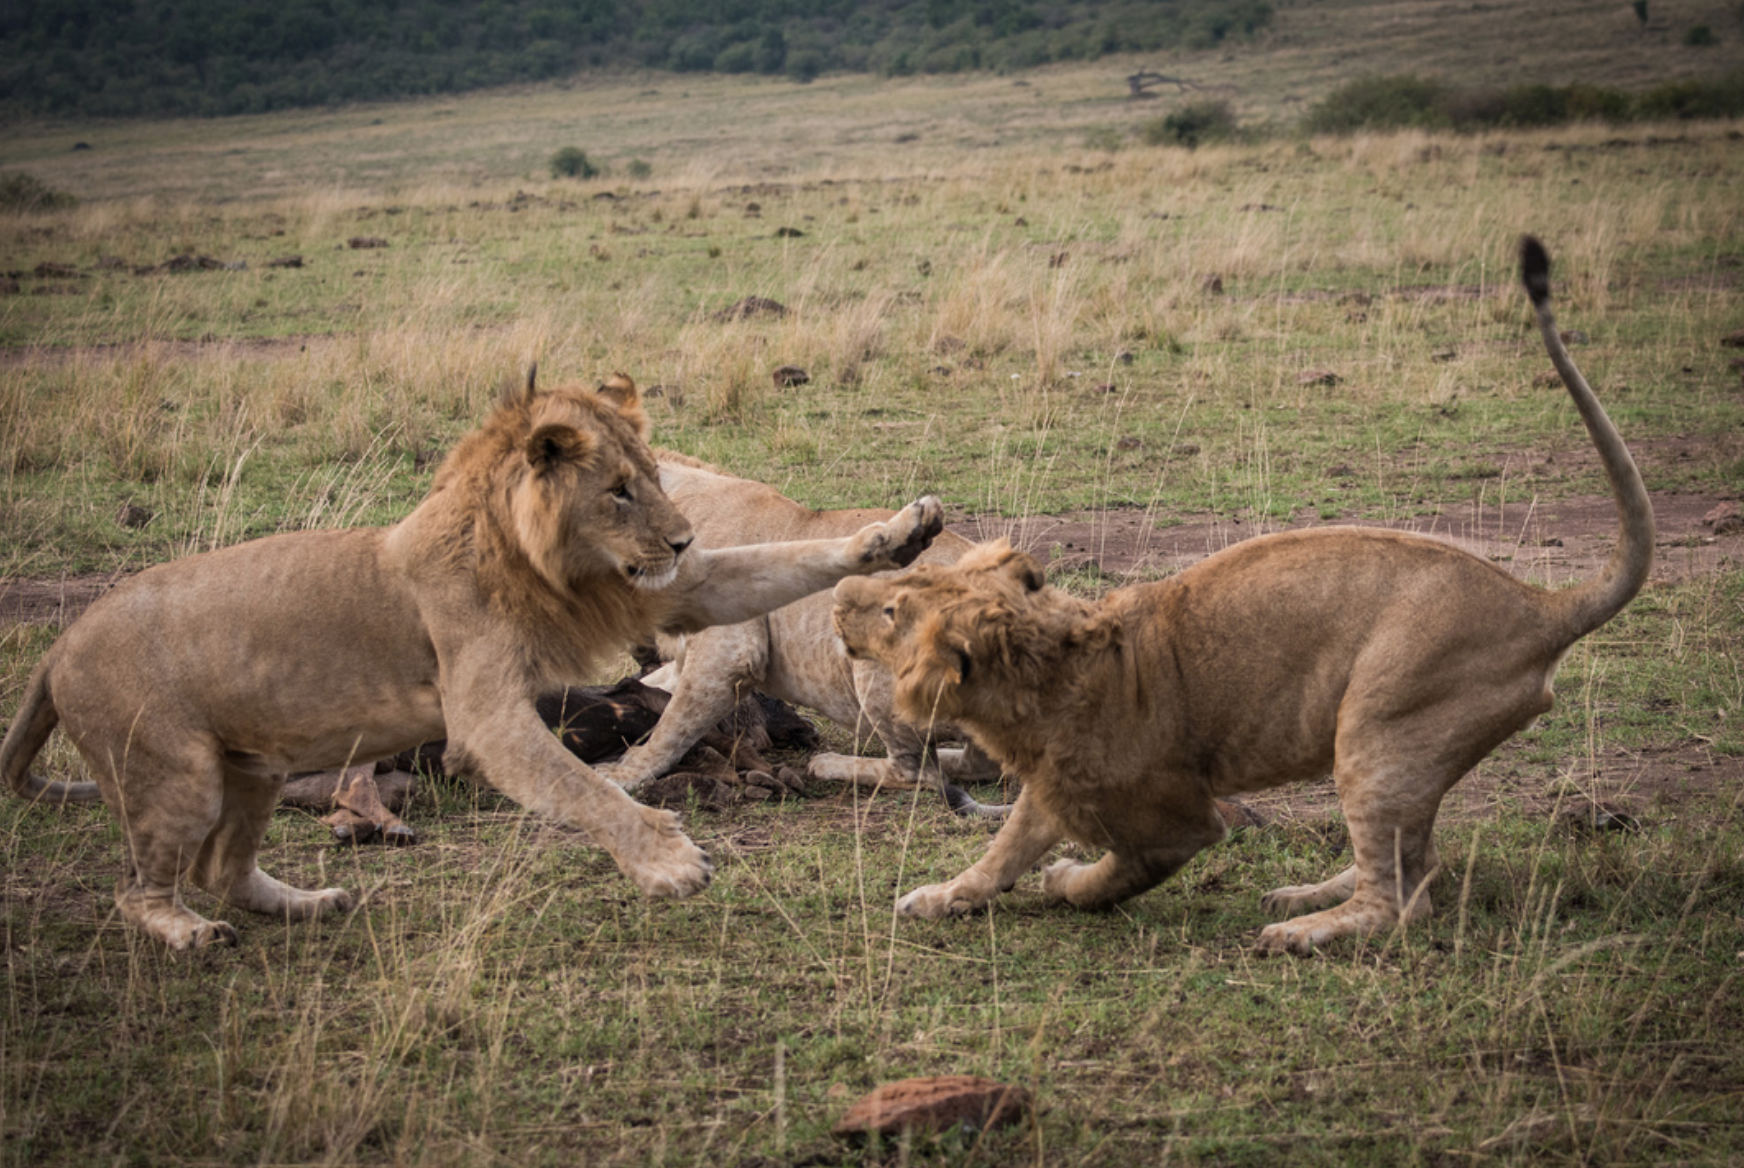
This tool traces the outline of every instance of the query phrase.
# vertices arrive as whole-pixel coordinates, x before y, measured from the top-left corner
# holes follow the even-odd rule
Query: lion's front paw
[[[356,903],[352,895],[345,889],[335,887],[321,890],[312,894],[315,902],[314,911],[309,915],[316,916],[350,912],[354,909]]]
[[[1073,880],[1076,874],[1092,866],[1071,859],[1060,859],[1043,870],[1041,884],[1043,895],[1051,900],[1071,901],[1071,892]]]
[[[707,855],[680,830],[677,816],[670,812],[647,809],[650,832],[634,844],[634,856],[627,854],[619,857],[620,867],[648,897],[683,898],[704,890],[712,879],[712,865]]]
[[[947,884],[928,885],[915,890],[900,899],[896,907],[899,915],[927,919],[937,919],[968,914],[983,906],[987,899],[964,894],[955,881]]]
[[[1317,930],[1311,925],[1303,928],[1303,922],[1312,919],[1305,917],[1266,926],[1261,932],[1254,946],[1255,952],[1262,954],[1277,954],[1290,953],[1300,956],[1310,956],[1316,945],[1330,939],[1334,935],[1331,931]]]
[[[872,571],[908,566],[924,552],[943,529],[942,507],[937,497],[927,496],[912,503],[886,522],[865,529],[858,559],[861,565]]]
[[[235,928],[226,921],[210,921],[196,917],[183,928],[171,930],[163,939],[171,950],[182,951],[203,949],[215,945],[234,947],[239,944],[239,937]]]

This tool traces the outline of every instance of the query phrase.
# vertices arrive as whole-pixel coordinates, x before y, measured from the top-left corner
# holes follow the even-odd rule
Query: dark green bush
[[[569,177],[587,179],[599,176],[602,172],[601,168],[592,163],[584,150],[571,146],[559,149],[551,156],[549,164],[553,177]]]
[[[1194,148],[1203,143],[1231,139],[1237,135],[1237,119],[1226,101],[1206,101],[1188,105],[1161,118],[1144,124],[1140,130],[1142,140],[1150,145],[1176,145]]]
[[[1644,118],[1673,118],[1684,119],[1717,118],[1744,116],[1744,70],[1719,80],[1706,82],[1690,79],[1667,83],[1642,94],[1636,103],[1637,115]]]
[[[23,212],[54,210],[70,207],[76,204],[76,199],[70,194],[54,190],[30,173],[22,171],[0,173],[0,210]]]
[[[1310,108],[1304,120],[1305,129],[1317,133],[1345,133],[1361,130],[1445,125],[1448,119],[1441,106],[1449,93],[1441,83],[1407,74],[1358,79],[1338,88]]]

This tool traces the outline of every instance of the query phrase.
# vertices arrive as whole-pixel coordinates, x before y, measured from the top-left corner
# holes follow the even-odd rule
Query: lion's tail
[[[1617,544],[1607,565],[1596,578],[1565,592],[1555,594],[1566,615],[1570,643],[1605,623],[1631,600],[1646,582],[1652,562],[1655,526],[1648,494],[1639,472],[1622,439],[1567,351],[1550,308],[1549,257],[1540,241],[1527,235],[1520,244],[1522,281],[1531,300],[1548,354],[1575,404],[1604,467],[1619,510],[1620,530]]]
[[[53,649],[33,671],[16,715],[0,745],[0,769],[8,786],[20,797],[60,804],[97,802],[102,797],[95,782],[72,783],[50,782],[28,772],[29,767],[60,720],[48,686]]]

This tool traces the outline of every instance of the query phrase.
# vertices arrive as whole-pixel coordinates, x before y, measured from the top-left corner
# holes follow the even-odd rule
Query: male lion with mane
[[[1322,884],[1272,890],[1261,903],[1279,914],[1315,910],[1264,928],[1258,949],[1304,953],[1341,935],[1371,933],[1430,915],[1429,881],[1439,865],[1431,828],[1445,792],[1500,743],[1553,706],[1553,677],[1567,649],[1620,611],[1647,580],[1655,529],[1644,483],[1620,437],[1566,351],[1549,307],[1549,260],[1540,243],[1522,241],[1522,273],[1546,346],[1598,452],[1620,511],[1620,539],[1598,577],[1563,591],[1545,592],[1448,543],[1394,531],[1337,527],[1279,533],[1239,543],[1165,581],[1120,589],[1094,604],[1048,588],[1036,563],[1002,543],[984,546],[949,568],[923,566],[893,580],[846,580],[836,587],[835,621],[851,655],[883,662],[895,674],[897,708],[914,721],[937,717],[961,727],[1024,782],[1014,809],[980,861],[951,881],[917,889],[897,902],[902,914],[934,918],[975,910],[1009,887],[1063,837],[1108,850],[1094,865],[1061,859],[1042,874],[1043,893],[1085,909],[1107,906],[1151,888],[1225,833],[1213,799],[1332,774],[1351,837],[1355,864]]]
[[[345,890],[298,891],[260,872],[255,856],[287,773],[328,769],[447,738],[446,767],[479,775],[525,807],[584,829],[648,896],[688,896],[708,885],[712,867],[669,812],[643,807],[570,754],[535,715],[535,696],[587,676],[596,660],[636,638],[746,620],[857,574],[909,565],[943,527],[938,501],[929,497],[848,537],[723,550],[693,547],[693,529],[662,491],[634,384],[536,391],[532,374],[442,463],[428,497],[392,527],[279,534],[144,570],[100,599],[59,638],[35,669],[0,750],[0,771],[19,796],[55,802],[104,800],[122,823],[127,858],[116,898],[121,917],[176,950],[237,940],[231,924],[203,919],[180,901],[184,879],[236,907],[298,920],[350,908]],[[26,770],[58,722],[80,752],[95,782],[46,782]]]

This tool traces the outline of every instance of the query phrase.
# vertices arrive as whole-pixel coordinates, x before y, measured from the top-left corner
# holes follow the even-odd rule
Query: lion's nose
[[[694,534],[687,534],[679,539],[671,539],[667,541],[672,550],[675,557],[681,555],[694,541]]]

